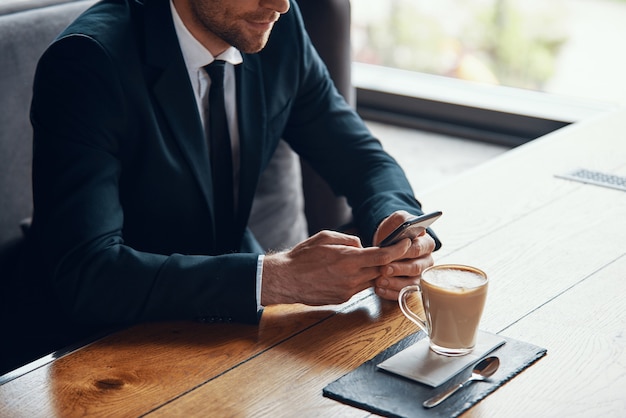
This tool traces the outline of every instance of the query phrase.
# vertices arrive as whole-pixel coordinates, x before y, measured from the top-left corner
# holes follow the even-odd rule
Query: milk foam
[[[458,290],[469,289],[481,286],[487,280],[483,276],[471,271],[455,269],[431,269],[424,275],[421,277],[429,283],[441,288],[453,290]]]

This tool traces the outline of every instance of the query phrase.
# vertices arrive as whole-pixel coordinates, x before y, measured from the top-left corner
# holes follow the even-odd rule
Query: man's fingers
[[[430,235],[424,232],[420,236],[414,237],[411,241],[411,247],[407,250],[406,259],[414,259],[429,255],[434,251],[436,244],[434,239]]]
[[[344,245],[346,246],[362,248],[362,245],[359,237],[354,235],[345,234],[340,232],[328,230],[324,230],[317,233],[304,242],[316,245]]]
[[[381,268],[380,273],[382,277],[419,277],[425,269],[433,265],[434,261],[431,255],[426,255],[416,259],[408,259],[394,262]]]
[[[371,247],[365,248],[359,252],[358,257],[362,260],[362,264],[369,267],[376,266],[382,266],[407,257],[407,251],[412,247],[412,241],[408,238],[402,240],[395,244],[387,247]]]

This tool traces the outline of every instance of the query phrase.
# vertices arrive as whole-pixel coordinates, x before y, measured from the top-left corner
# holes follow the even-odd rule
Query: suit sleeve
[[[123,174],[122,154],[132,151],[131,138],[142,137],[130,120],[134,103],[129,103],[123,87],[115,76],[119,69],[97,42],[85,36],[71,36],[56,42],[41,59],[35,79],[31,118],[34,130],[33,181],[35,207],[32,235],[54,293],[52,297],[77,321],[94,324],[122,324],[155,320],[194,319],[212,321],[226,321],[257,322],[260,314],[257,310],[256,283],[257,254],[237,254],[213,256],[142,251],[126,244],[124,238],[124,211],[120,198],[120,179]]]
[[[285,136],[296,151],[307,160],[330,185],[337,195],[346,196],[353,211],[354,221],[361,232],[366,244],[370,244],[374,233],[380,222],[396,210],[404,210],[417,215],[422,214],[421,205],[417,200],[402,168],[382,147],[380,142],[372,135],[356,112],[349,106],[334,86],[325,66],[300,25],[294,25],[292,37],[299,40],[296,53],[291,54],[301,56],[300,65],[296,73],[301,75],[297,84],[297,92],[290,118],[285,131]],[[435,236],[439,248],[440,243]]]

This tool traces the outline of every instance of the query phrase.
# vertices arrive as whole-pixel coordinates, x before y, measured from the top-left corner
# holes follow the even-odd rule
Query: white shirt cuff
[[[263,268],[264,254],[259,254],[257,261],[256,284],[256,293],[257,307],[257,311],[260,311],[263,307],[261,304],[261,294],[262,280]]]

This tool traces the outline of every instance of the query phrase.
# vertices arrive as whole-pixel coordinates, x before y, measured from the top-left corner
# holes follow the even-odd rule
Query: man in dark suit
[[[305,31],[297,4],[282,0],[103,0],[77,19],[45,52],[37,68],[31,114],[34,131],[34,216],[30,234],[32,254],[42,268],[43,288],[49,305],[62,308],[68,321],[94,326],[174,319],[257,322],[264,306],[281,303],[330,304],[342,303],[358,292],[371,287],[384,299],[395,299],[401,287],[417,282],[421,271],[433,263],[431,253],[439,243],[429,234],[385,248],[371,247],[407,218],[422,213],[401,168],[382,148],[350,106],[340,97]],[[326,230],[283,252],[265,255],[246,225],[257,182],[282,137],[328,181],[336,193],[347,197],[361,238]],[[234,212],[220,219],[215,208],[228,197],[213,191],[221,175],[213,174],[206,134],[211,125],[204,111],[211,80],[202,67],[216,60],[226,61],[224,81],[227,121],[233,148]],[[218,237],[220,225],[228,230],[227,237]]]

